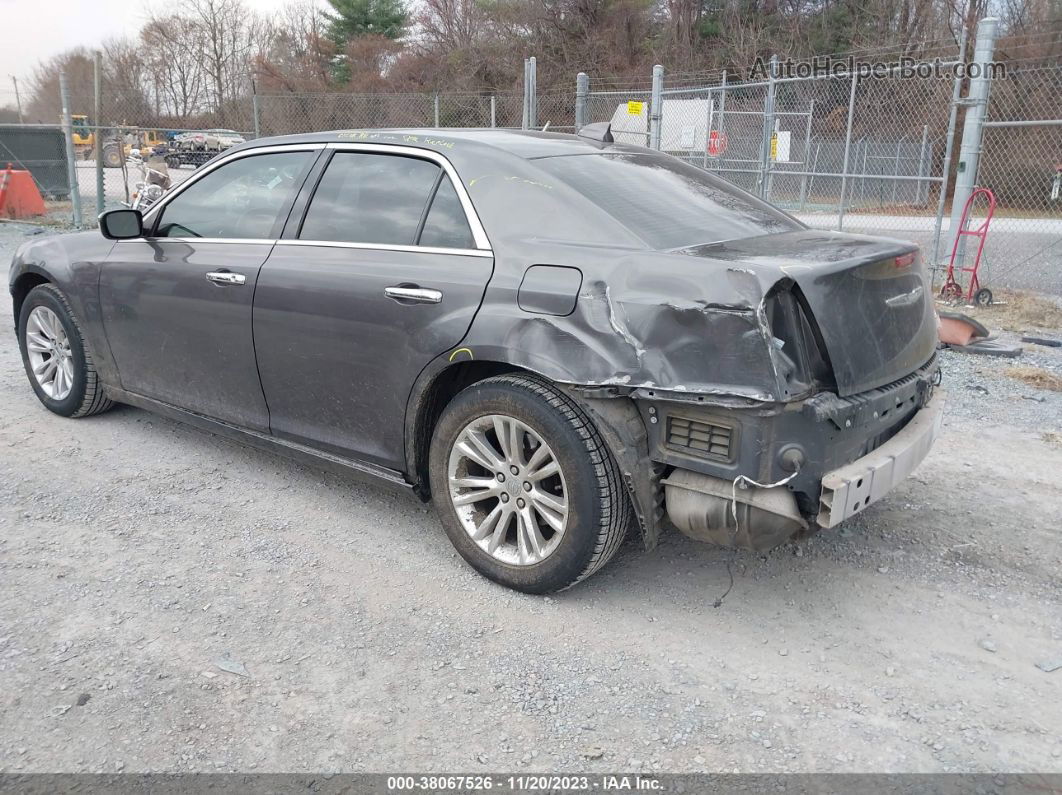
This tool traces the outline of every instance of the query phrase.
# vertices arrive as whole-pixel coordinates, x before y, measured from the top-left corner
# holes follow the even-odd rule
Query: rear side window
[[[266,154],[243,157],[214,169],[189,186],[164,206],[154,234],[159,237],[197,237],[231,239],[269,239],[275,237],[278,218],[299,185],[314,153],[302,151]]]
[[[566,182],[589,200],[614,217],[652,248],[666,250],[784,232],[803,228],[799,222],[763,201],[698,168],[671,157],[652,153],[624,153],[548,157],[536,160],[536,164],[557,178]]]
[[[463,208],[457,193],[449,177],[444,176],[434,197],[419,240],[419,245],[432,247],[474,249],[473,237]]]
[[[413,245],[428,202],[440,171],[439,165],[426,160],[402,156],[356,152],[336,152],[329,163],[311,200],[299,235],[299,239],[374,244]]]

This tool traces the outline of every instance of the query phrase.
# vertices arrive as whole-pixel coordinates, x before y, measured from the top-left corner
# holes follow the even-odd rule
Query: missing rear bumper
[[[893,437],[869,454],[847,465],[823,475],[819,511],[816,522],[821,527],[832,527],[862,511],[868,506],[882,498],[899,483],[910,475],[928,454],[941,429],[945,394],[938,388],[927,404]]]

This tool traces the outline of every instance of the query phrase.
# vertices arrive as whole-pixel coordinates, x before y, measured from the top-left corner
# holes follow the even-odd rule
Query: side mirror
[[[143,221],[140,210],[122,208],[104,212],[98,217],[100,231],[105,238],[113,240],[121,240],[138,238],[143,236]]]

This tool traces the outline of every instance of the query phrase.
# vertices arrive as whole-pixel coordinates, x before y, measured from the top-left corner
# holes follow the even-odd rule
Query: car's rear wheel
[[[429,463],[433,500],[447,533],[458,552],[481,574],[508,587],[531,593],[544,593],[567,588],[595,572],[613,558],[631,522],[631,508],[616,465],[589,418],[571,398],[543,379],[522,375],[505,375],[481,381],[458,394],[445,409],[434,431]]]
[[[111,408],[113,403],[105,396],[90,354],[86,349],[82,334],[65,297],[55,285],[45,284],[32,289],[24,301],[19,314],[18,339],[25,368],[32,387],[43,405],[51,411],[65,417],[81,417],[99,413]]]

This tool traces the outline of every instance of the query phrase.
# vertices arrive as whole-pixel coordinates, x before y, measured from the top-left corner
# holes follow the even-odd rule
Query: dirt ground
[[[797,546],[733,557],[734,586],[720,608],[711,605],[727,589],[730,553],[669,534],[651,554],[630,543],[604,571],[570,591],[547,599],[513,594],[477,576],[456,556],[432,513],[410,496],[343,480],[130,408],[81,421],[47,414],[30,390],[18,355],[5,288],[0,308],[0,772],[81,771],[618,771],[1062,771],[1062,673],[1036,667],[1062,658],[1062,443],[1062,395],[998,380],[1003,365],[944,353],[949,406],[943,438],[914,477],[856,521]],[[0,244],[5,267],[13,248]]]

